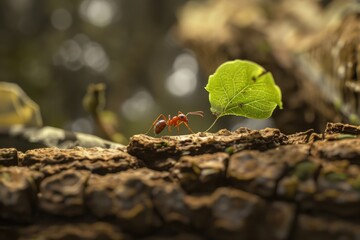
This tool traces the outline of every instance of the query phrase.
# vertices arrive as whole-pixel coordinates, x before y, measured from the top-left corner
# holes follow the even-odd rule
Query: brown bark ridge
[[[134,135],[126,149],[83,148],[61,149],[52,147],[35,149],[22,152],[12,148],[0,148],[0,239],[306,239],[358,239],[360,235],[360,128],[351,124],[329,123],[324,133],[320,134],[310,131],[289,135],[282,134],[278,129],[268,128],[260,130],[241,128],[235,131],[220,130],[216,133],[203,133],[155,138],[145,135]]]

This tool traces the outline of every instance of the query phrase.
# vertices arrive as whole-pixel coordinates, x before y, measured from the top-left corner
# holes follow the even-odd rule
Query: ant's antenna
[[[189,112],[185,115],[187,116],[188,115],[195,115],[199,116],[204,117],[204,115],[203,111],[197,111],[193,112]]]

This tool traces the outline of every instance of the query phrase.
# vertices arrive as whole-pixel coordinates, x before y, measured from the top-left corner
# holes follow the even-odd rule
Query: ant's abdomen
[[[163,131],[163,130],[166,126],[167,125],[165,120],[160,120],[157,122],[156,123],[154,127],[154,133],[157,134],[158,134]]]

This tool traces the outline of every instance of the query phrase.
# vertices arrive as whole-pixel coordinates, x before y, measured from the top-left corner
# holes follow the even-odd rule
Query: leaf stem
[[[217,121],[222,115],[218,115],[214,121],[207,130],[204,131],[207,132],[214,126]]]

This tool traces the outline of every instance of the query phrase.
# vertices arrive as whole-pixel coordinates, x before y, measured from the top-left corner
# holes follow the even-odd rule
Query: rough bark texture
[[[0,156],[7,161],[0,161],[0,194],[1,222],[0,239],[336,239],[343,238],[356,239],[360,237],[360,163],[360,132],[357,126],[329,123],[324,134],[317,134],[312,131],[290,135],[283,134],[277,129],[250,130],[242,128],[233,132],[222,130],[216,133],[200,133],[189,135],[155,138],[144,135],[135,135],[127,147],[127,151],[110,149],[77,147],[72,149],[45,148],[30,150],[24,153],[11,149],[0,149]]]

